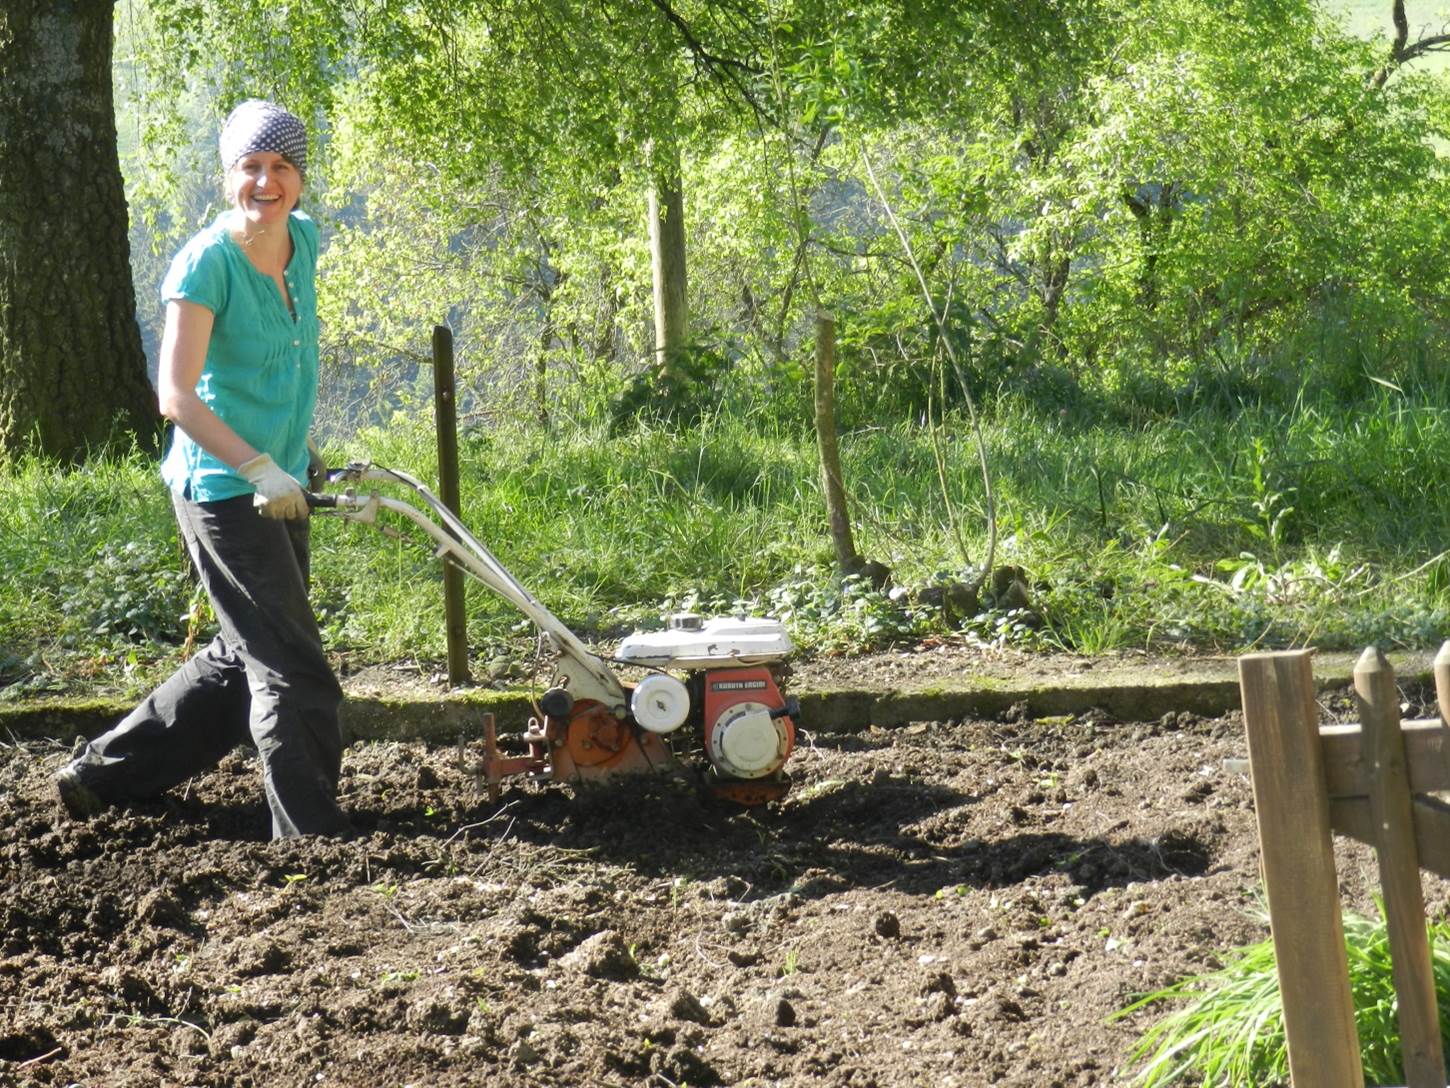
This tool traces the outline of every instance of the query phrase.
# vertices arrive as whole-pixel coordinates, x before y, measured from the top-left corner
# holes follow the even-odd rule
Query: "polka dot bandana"
[[[257,99],[250,99],[239,104],[231,113],[222,127],[219,143],[219,149],[223,170],[228,169],[245,155],[260,151],[278,153],[294,165],[302,175],[306,173],[307,135],[302,122],[288,111],[272,103]]]

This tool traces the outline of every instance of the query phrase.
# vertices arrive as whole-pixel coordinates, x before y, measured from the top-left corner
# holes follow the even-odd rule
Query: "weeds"
[[[792,946],[786,952],[782,962],[778,969],[778,977],[787,978],[796,974],[799,969],[799,951],[797,947]]]

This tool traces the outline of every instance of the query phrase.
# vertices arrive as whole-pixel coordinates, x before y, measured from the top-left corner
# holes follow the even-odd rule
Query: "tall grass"
[[[1010,623],[990,609],[965,620],[965,636],[1092,652],[1129,647],[1238,649],[1311,643],[1324,647],[1434,645],[1450,631],[1449,507],[1439,499],[1450,482],[1450,412],[1436,398],[1377,387],[1376,395],[1352,407],[1309,401],[1134,421],[999,402],[985,427],[1000,516],[997,562],[1025,567],[1042,623]],[[843,435],[842,451],[859,551],[892,566],[897,590],[891,598],[834,583],[812,434],[753,419],[709,417],[684,432],[647,426],[612,437],[602,428],[553,433],[521,426],[466,434],[461,445],[464,520],[548,606],[585,635],[609,637],[681,604],[783,611],[805,646],[845,648],[946,630],[946,618],[929,605],[911,606],[919,589],[977,573],[987,542],[981,481],[964,425],[946,427],[946,494],[939,482],[931,435],[911,422]],[[103,675],[121,659],[142,670],[175,654],[192,598],[162,485],[151,460],[133,453],[67,471],[33,457],[0,467],[0,680],[73,672],[88,657]],[[405,525],[402,540],[319,516],[314,530],[314,591],[332,649],[370,659],[443,656],[439,569],[422,539]],[[366,459],[433,478],[436,459],[428,427],[396,424],[331,443],[330,460]],[[520,637],[518,614],[479,586],[468,597],[471,637],[480,653],[508,647]],[[948,527],[954,515],[962,526],[965,557]]]
[[[1171,1085],[1191,1085],[1195,1088],[1262,1088],[1289,1083],[1288,1054],[1273,943],[1269,939],[1231,953],[1219,970],[1180,982],[1137,1000],[1118,1015],[1125,1016],[1168,1004],[1175,1007],[1145,1031],[1130,1056],[1128,1067],[1138,1088],[1167,1088]],[[1351,993],[1366,1085],[1396,1085],[1404,1083],[1392,965],[1387,927],[1382,917],[1371,919],[1345,913],[1344,932]],[[1450,1022],[1450,923],[1429,925],[1433,970],[1442,1026]]]

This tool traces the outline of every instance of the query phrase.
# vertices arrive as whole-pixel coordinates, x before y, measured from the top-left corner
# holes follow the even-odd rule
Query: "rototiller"
[[[522,737],[526,755],[500,755],[492,714],[484,716],[485,754],[481,770],[494,799],[503,778],[520,775],[540,781],[596,782],[627,774],[697,767],[712,793],[742,804],[759,804],[785,796],[791,781],[783,769],[793,750],[798,701],[783,697],[779,684],[781,665],[794,647],[780,621],[760,617],[704,618],[691,614],[670,616],[666,631],[633,634],[621,642],[609,662],[593,653],[501,564],[421,482],[405,473],[361,462],[328,474],[331,483],[383,482],[411,489],[435,514],[437,521],[406,501],[351,489],[312,496],[314,507],[337,510],[344,518],[391,532],[377,518],[384,508],[411,520],[437,542],[436,557],[453,563],[517,607],[536,625],[554,675]],[[646,674],[632,684],[623,683],[610,664],[629,666]]]

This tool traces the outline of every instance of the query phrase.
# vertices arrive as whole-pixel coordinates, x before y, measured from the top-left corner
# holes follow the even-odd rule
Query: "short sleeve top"
[[[295,312],[290,312],[275,282],[256,268],[228,230],[226,213],[193,237],[173,260],[161,288],[162,301],[184,300],[203,305],[214,314],[213,328],[196,392],[205,405],[257,450],[268,453],[281,468],[303,485],[308,461],[307,440],[317,399],[319,327],[316,312],[315,276],[318,250],[318,229],[310,218],[295,210],[288,220],[293,252],[284,274]],[[177,427],[162,466],[162,477],[172,489],[202,503],[252,493],[253,486],[231,467],[208,453]]]

